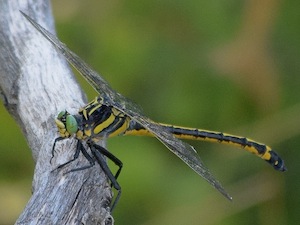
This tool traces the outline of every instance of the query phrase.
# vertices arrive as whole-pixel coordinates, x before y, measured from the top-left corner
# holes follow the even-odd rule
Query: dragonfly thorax
[[[78,130],[76,134],[78,136],[82,135],[82,139],[89,138],[96,142],[104,138],[110,137],[122,134],[126,131],[129,126],[130,118],[118,110],[111,106],[106,105],[102,103],[101,98],[97,98],[92,101],[79,111],[78,116],[74,119],[77,119],[78,124]]]

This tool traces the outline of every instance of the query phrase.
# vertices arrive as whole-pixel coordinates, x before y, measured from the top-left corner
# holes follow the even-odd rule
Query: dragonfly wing
[[[180,140],[175,137],[168,131],[163,127],[148,118],[129,109],[126,112],[119,108],[119,110],[126,114],[131,118],[154,134],[156,138],[185,163],[199,175],[202,177],[228,199],[232,201],[232,197],[227,193],[218,180],[215,179],[208,169],[203,163],[193,146],[190,145]]]
[[[46,39],[50,41],[55,48],[64,55],[67,60],[93,87],[100,95],[103,99],[103,104],[114,107],[140,124],[154,134],[157,139],[161,142],[172,152],[176,155],[198,174],[206,180],[227,198],[231,200],[232,199],[224,189],[220,183],[218,182],[204,165],[195,150],[192,146],[177,139],[163,127],[142,115],[139,107],[123,96],[112,89],[108,83],[96,72],[89,67],[80,57],[67,48],[67,46],[63,43],[54,35],[49,32],[25,14],[21,12],[26,18]]]
[[[80,59],[77,55],[67,48],[67,46],[59,40],[56,36],[52,34],[40,25],[33,20],[27,15],[25,13],[21,12],[26,19],[55,47],[67,60],[70,64],[74,66],[78,72],[85,76],[84,77],[93,87],[97,92],[106,98],[106,94],[110,92],[111,88],[110,88],[108,83],[85,63],[84,61]]]

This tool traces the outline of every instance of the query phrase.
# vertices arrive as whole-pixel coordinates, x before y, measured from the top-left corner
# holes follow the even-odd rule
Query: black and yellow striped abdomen
[[[258,156],[263,159],[269,163],[277,170],[282,171],[286,170],[283,160],[279,157],[277,153],[268,146],[250,139],[243,137],[233,135],[224,133],[194,128],[190,128],[170,125],[164,124],[159,124],[162,126],[176,137],[180,139],[197,140],[215,142],[226,144],[242,148]],[[149,131],[145,129],[141,126],[133,122],[130,125],[129,129],[125,131],[125,135],[132,135],[153,136]]]

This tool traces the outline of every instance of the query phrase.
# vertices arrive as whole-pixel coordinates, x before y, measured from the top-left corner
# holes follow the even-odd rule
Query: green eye
[[[66,111],[62,111],[58,114],[57,119],[61,120],[60,119],[67,113]]]
[[[70,115],[67,115],[66,120],[66,126],[67,130],[71,135],[77,132],[78,128],[78,125],[76,120],[74,116]]]

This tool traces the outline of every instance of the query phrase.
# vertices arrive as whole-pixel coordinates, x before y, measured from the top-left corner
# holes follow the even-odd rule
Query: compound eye
[[[71,135],[77,132],[78,128],[78,124],[75,117],[71,115],[67,115],[66,120],[66,128],[67,130]]]
[[[57,119],[60,120],[64,117],[66,116],[67,112],[68,111],[62,111],[58,114]]]

